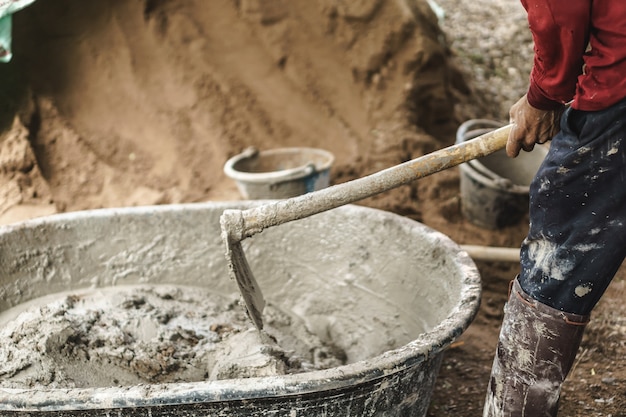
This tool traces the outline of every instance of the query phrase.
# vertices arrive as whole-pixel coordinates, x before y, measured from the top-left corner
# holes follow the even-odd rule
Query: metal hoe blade
[[[226,232],[233,229],[228,224],[228,218],[221,217],[222,236],[226,249],[226,257],[228,264],[229,275],[236,281],[245,304],[248,315],[257,329],[262,331],[263,327],[262,313],[265,306],[265,301],[261,290],[250,268],[244,253],[240,240],[235,240]]]

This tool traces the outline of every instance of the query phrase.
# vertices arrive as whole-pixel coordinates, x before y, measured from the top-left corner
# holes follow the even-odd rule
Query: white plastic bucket
[[[280,199],[293,197],[324,188],[329,185],[330,169],[334,161],[334,155],[326,150],[302,147],[295,147],[260,151],[254,148],[248,148],[243,152],[229,159],[224,166],[224,171],[227,176],[235,180],[239,191],[244,199]]]
[[[547,148],[542,145],[537,145],[532,152],[521,152],[517,158],[509,158],[504,150],[499,151],[487,156],[460,165],[460,186],[462,209],[463,216],[471,222],[479,226],[490,229],[496,229],[516,224],[528,212],[529,200],[529,187],[547,153]],[[474,119],[464,123],[457,129],[456,143],[462,143],[504,125],[496,121],[481,119]]]

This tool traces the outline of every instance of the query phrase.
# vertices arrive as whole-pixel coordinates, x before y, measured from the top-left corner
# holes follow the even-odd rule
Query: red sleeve
[[[521,0],[528,14],[528,19],[535,46],[535,55],[527,98],[532,106],[541,110],[553,110],[572,100],[576,89],[576,82],[583,69],[583,55],[587,45],[591,6],[591,0],[577,0],[573,1],[555,0]]]

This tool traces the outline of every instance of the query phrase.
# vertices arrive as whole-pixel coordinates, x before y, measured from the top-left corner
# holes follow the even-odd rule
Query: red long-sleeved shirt
[[[520,0],[528,13],[528,19],[535,45],[535,56],[527,97],[530,104],[539,109],[546,110],[556,109],[566,103],[573,100],[572,107],[579,110],[594,111],[603,109],[626,97],[626,0]]]

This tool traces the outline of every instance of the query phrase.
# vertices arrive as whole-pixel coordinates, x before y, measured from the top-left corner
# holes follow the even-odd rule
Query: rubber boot
[[[483,417],[529,417],[556,416],[562,383],[572,367],[585,327],[589,320],[588,316],[565,313],[534,300],[522,290],[516,279],[512,285],[505,311],[487,394]]]

